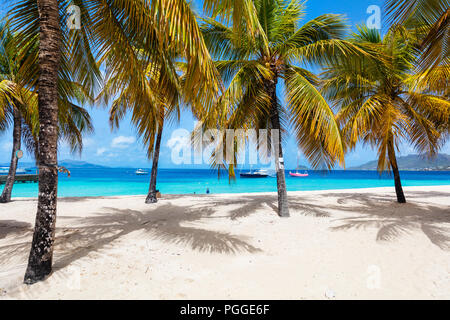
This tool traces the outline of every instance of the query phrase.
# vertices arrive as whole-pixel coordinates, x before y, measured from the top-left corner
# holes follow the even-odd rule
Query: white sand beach
[[[145,205],[143,196],[88,198],[67,198],[59,200],[56,242],[54,257],[54,272],[46,281],[30,286],[21,284],[29,252],[36,209],[36,199],[16,199],[11,203],[0,206],[0,299],[248,299],[450,299],[450,186],[431,187],[406,187],[405,192],[408,204],[396,204],[394,188],[297,192],[289,192],[291,217],[282,219],[275,214],[276,194],[240,194],[165,196],[155,205]]]

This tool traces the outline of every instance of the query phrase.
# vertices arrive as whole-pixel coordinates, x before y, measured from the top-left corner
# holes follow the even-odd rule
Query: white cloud
[[[120,136],[116,137],[112,140],[111,147],[114,148],[124,149],[128,147],[130,145],[136,142],[136,141],[135,137],[129,136],[130,137],[123,136]]]
[[[99,156],[103,155],[107,150],[107,148],[98,148],[96,152],[96,155]]]

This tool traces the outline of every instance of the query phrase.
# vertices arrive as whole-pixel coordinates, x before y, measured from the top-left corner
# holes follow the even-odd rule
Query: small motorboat
[[[240,177],[247,178],[264,178],[269,176],[269,175],[266,170],[256,170],[258,171],[253,171],[242,173],[240,173]]]
[[[289,172],[290,176],[295,177],[307,177],[310,175],[306,172],[304,173],[300,173],[296,172],[296,173]]]
[[[148,171],[141,169],[137,169],[139,170],[136,170],[135,174],[138,175],[147,175],[149,174]]]

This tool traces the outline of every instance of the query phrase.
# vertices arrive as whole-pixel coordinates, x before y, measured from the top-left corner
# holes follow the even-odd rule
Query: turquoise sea
[[[134,195],[143,195],[147,193],[150,176],[137,176],[133,168],[98,168],[94,169],[71,169],[71,177],[61,174],[59,180],[59,196],[66,197],[101,196]],[[226,171],[219,180],[216,171],[205,169],[160,169],[158,175],[158,189],[164,194],[205,194],[207,187],[213,193],[276,192],[276,177],[271,177],[256,179],[240,178],[238,172],[236,181],[229,183]],[[319,171],[308,171],[310,177],[302,178],[290,177],[288,170],[286,173],[288,191],[343,189],[381,187],[393,187],[393,178],[388,174],[379,175],[376,171],[349,171],[338,170],[326,173]],[[450,171],[445,172],[429,171],[402,171],[401,175],[403,186],[419,186],[450,185]],[[38,184],[26,183],[28,184],[15,184],[13,191],[13,197],[37,197]]]

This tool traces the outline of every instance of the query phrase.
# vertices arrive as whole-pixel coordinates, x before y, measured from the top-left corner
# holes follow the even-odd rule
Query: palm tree
[[[22,139],[31,155],[36,155],[39,127],[37,108],[37,93],[20,85],[19,74],[20,65],[24,60],[19,58],[21,54],[21,49],[17,47],[17,37],[12,34],[6,26],[0,26],[0,33],[1,37],[0,46],[1,53],[0,66],[2,77],[0,85],[0,96],[4,99],[0,100],[0,107],[12,119],[13,129],[13,144],[10,168],[4,189],[0,199],[3,203],[11,201],[11,197],[18,161],[17,152],[21,147]],[[72,152],[82,152],[82,134],[91,132],[93,129],[89,115],[86,110],[70,102],[71,99],[83,103],[88,99],[78,84],[71,82],[65,82],[59,91],[59,114],[58,119],[59,125],[58,140],[68,142]],[[9,122],[7,117],[3,122],[0,118],[0,130],[5,130]],[[66,90],[62,90],[63,86]]]
[[[367,46],[377,51],[380,58],[378,62],[361,57],[350,56],[335,63],[329,65],[323,74],[324,81],[323,88],[326,93],[326,97],[333,101],[340,110],[336,117],[343,127],[342,132],[349,150],[354,148],[357,142],[361,140],[377,149],[378,153],[378,168],[380,172],[389,166],[394,175],[396,195],[399,203],[406,203],[402,187],[396,155],[396,151],[401,141],[408,141],[422,154],[434,155],[439,148],[440,131],[436,129],[436,124],[449,116],[450,104],[445,98],[418,87],[410,80],[414,78],[415,64],[417,60],[416,47],[417,39],[404,28],[395,26],[388,31],[383,40],[378,30],[359,27],[357,33],[353,35],[352,41],[362,46]]]
[[[145,201],[148,204],[157,202],[157,191],[156,187],[158,167],[160,150],[163,130],[164,124],[164,119],[165,115],[164,108],[161,109],[160,121],[158,125],[158,130],[156,138],[153,156],[151,175],[148,194]]]
[[[398,1],[388,0],[386,4],[388,17],[393,22],[397,24],[405,24],[417,33],[420,39],[418,47],[420,51],[421,57],[418,62],[418,68],[419,70],[411,80],[419,88],[443,95],[448,99],[450,95],[450,45],[449,41],[450,37],[450,0],[421,0],[417,1],[405,0]],[[447,120],[439,124],[440,129],[444,132],[450,133],[450,117]]]
[[[178,72],[182,72],[179,68],[187,66],[179,61],[177,64],[175,58],[169,58],[175,54],[172,53],[168,44],[164,53],[161,57],[159,64],[154,61],[147,66],[146,71],[147,80],[148,84],[145,92],[148,96],[148,100],[158,107],[155,115],[153,105],[142,105],[135,99],[129,87],[126,83],[122,89],[110,84],[115,84],[115,77],[120,75],[113,74],[107,83],[102,93],[103,101],[107,105],[109,97],[120,95],[113,102],[110,111],[110,123],[113,128],[119,127],[119,122],[128,111],[131,110],[133,124],[138,128],[138,134],[147,148],[147,155],[153,158],[151,176],[148,194],[145,201],[148,204],[157,202],[156,191],[156,186],[159,156],[164,125],[165,121],[174,117],[179,120],[180,110],[180,101],[182,94],[181,83],[184,78],[180,79]]]
[[[21,147],[22,125],[22,116],[17,106],[18,104],[21,91],[15,82],[15,74],[17,70],[15,63],[15,51],[11,44],[13,41],[13,37],[9,30],[3,25],[0,28],[0,48],[1,52],[0,59],[0,70],[1,74],[0,91],[1,100],[0,105],[1,112],[3,116],[0,120],[0,130],[4,130],[7,118],[3,117],[6,114],[12,115],[13,127],[13,143],[12,154],[10,163],[8,176],[1,196],[0,197],[0,203],[10,202],[18,161],[17,153]]]
[[[61,53],[60,48],[62,36],[60,28],[59,5],[57,0],[38,0],[39,24],[40,33],[39,42],[39,78],[38,82],[39,130],[38,151],[39,177],[39,187],[38,206],[35,225],[35,229],[27,268],[24,279],[25,283],[30,284],[43,279],[51,273],[52,268],[53,248],[56,218],[57,186],[58,181],[57,158],[57,147],[58,127],[57,123],[58,111],[58,73]]]
[[[0,197],[0,203],[6,203],[11,201],[11,197],[13,186],[15,179],[18,162],[19,159],[18,154],[21,146],[22,124],[22,120],[20,112],[17,108],[13,108],[13,145],[11,158],[8,175],[2,193]]]
[[[303,4],[296,0],[288,1],[265,0],[257,1],[246,1],[239,2],[249,8],[236,19],[236,11],[230,11],[225,0],[222,5],[214,6],[214,1],[209,1],[217,14],[229,13],[233,14],[232,25],[224,24],[212,19],[206,19],[202,29],[208,47],[212,55],[217,59],[216,66],[228,88],[219,99],[217,105],[207,111],[208,116],[202,120],[205,128],[215,128],[218,124],[223,128],[230,129],[245,128],[285,130],[283,124],[290,122],[294,127],[298,144],[314,167],[324,166],[330,169],[337,160],[343,165],[343,146],[340,133],[333,112],[317,88],[319,80],[313,73],[299,66],[303,64],[319,64],[332,61],[341,54],[365,54],[360,48],[342,39],[347,29],[343,16],[331,14],[322,15],[299,27],[299,21],[303,14]],[[277,171],[278,208],[280,217],[289,216],[284,168],[278,160],[283,158],[282,139],[279,139],[275,156]],[[277,90],[282,80],[285,86],[286,109],[280,103]],[[229,163],[218,163],[213,159],[213,165],[220,167],[228,166],[230,174],[234,176],[234,166]]]
[[[423,52],[422,58],[420,62],[420,67],[424,70],[444,64],[448,66],[450,62],[450,45],[449,41],[450,23],[450,0],[386,0],[387,14],[391,21],[397,24],[403,24],[409,20],[410,24],[420,32],[421,36],[420,47]],[[449,74],[447,72],[447,79]]]
[[[180,50],[187,61],[186,86],[190,88],[188,98],[194,102],[207,104],[216,95],[220,87],[217,74],[201,36],[195,17],[186,0],[98,1],[66,0],[62,1],[50,0],[22,0],[15,4],[10,14],[14,28],[22,34],[24,46],[35,38],[39,38],[39,48],[22,69],[25,76],[23,81],[31,87],[37,86],[39,91],[39,110],[40,126],[39,135],[40,195],[35,230],[25,282],[30,284],[43,279],[51,272],[52,257],[55,229],[57,190],[57,152],[56,135],[58,71],[60,75],[74,77],[84,90],[94,91],[98,86],[100,78],[99,65],[110,59],[109,63],[120,76],[116,80],[119,87],[121,83],[128,82],[137,94],[135,98],[140,99],[144,106],[148,102],[148,95],[143,94],[146,83],[142,59],[138,59],[138,51],[145,54],[146,64],[161,52],[161,43],[170,39]],[[70,30],[65,24],[71,14],[68,9],[70,5],[78,5],[81,15],[80,30]],[[33,62],[39,57],[39,68],[32,68]]]

